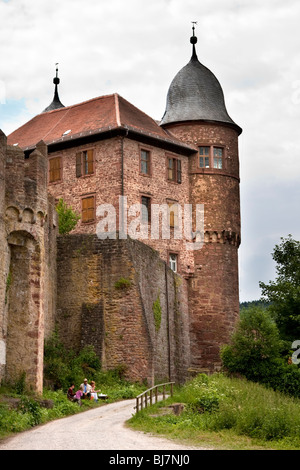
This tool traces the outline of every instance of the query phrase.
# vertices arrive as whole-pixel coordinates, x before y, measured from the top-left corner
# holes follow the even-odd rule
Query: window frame
[[[182,182],[182,162],[181,158],[177,157],[175,157],[172,155],[166,155],[166,167],[167,181],[172,183],[181,184]],[[172,176],[170,179],[170,171],[172,171]],[[172,167],[170,166],[170,162],[172,162]]]
[[[171,270],[175,273],[179,273],[179,256],[178,252],[172,251],[168,251],[168,265]],[[176,258],[176,262],[175,260],[176,266],[176,270],[173,270],[171,266],[171,256],[175,256]]]
[[[82,224],[86,225],[95,223],[96,219],[96,194],[94,193],[90,194],[86,194],[81,196],[81,220]],[[93,201],[92,214],[92,218],[85,220],[83,215],[84,213],[84,206],[83,208],[84,203],[83,201],[88,199],[92,199]],[[88,210],[92,209],[90,208],[86,209]]]
[[[140,213],[141,219],[141,223],[144,224],[151,224],[151,211],[152,197],[146,194],[141,194],[140,198],[141,208],[141,215]],[[144,219],[143,214],[143,208],[144,204],[143,203],[143,199],[147,199],[148,200],[147,209],[148,213],[147,216],[147,221]]]
[[[198,145],[198,151],[197,156],[198,160],[197,164],[197,168],[203,171],[207,170],[211,170],[222,171],[226,170],[227,165],[226,152],[226,147],[221,144],[208,144],[202,143],[204,144]],[[222,164],[221,169],[219,166],[215,166],[215,158],[221,159]],[[209,149],[207,154],[204,153],[202,156],[200,152],[202,149]],[[215,155],[215,150],[222,150],[222,155]],[[201,159],[203,159],[204,166],[201,166]],[[208,160],[208,167],[206,163],[207,158]]]
[[[178,208],[179,202],[174,200],[168,199],[167,200],[168,209],[169,221],[169,225],[171,229],[174,229],[179,227],[179,220],[178,222],[179,213]],[[173,204],[176,209],[176,211],[170,211],[170,207],[173,206]]]
[[[62,156],[55,156],[57,157],[53,157],[49,158],[48,163],[48,176],[49,184],[54,184],[59,183],[62,181],[63,167],[63,161]],[[58,169],[51,169],[51,162],[55,161],[53,160],[58,160],[60,163],[60,165]],[[51,173],[52,171],[56,171],[59,170],[59,178],[52,180],[51,179]]]
[[[95,148],[87,148],[75,153],[75,170],[76,178],[89,177],[95,174]],[[92,157],[89,161],[89,158],[85,159],[84,156],[86,154],[88,158],[89,152],[92,152]],[[88,171],[89,164],[93,165],[92,166],[92,171]],[[87,167],[87,171],[86,173],[86,169]]]
[[[139,152],[139,167],[140,175],[148,177],[151,177],[152,175],[152,153],[150,149],[145,147],[140,147]],[[148,170],[149,171],[145,172],[142,170],[143,162],[146,161],[142,159],[142,153],[144,152],[149,156],[148,163]]]

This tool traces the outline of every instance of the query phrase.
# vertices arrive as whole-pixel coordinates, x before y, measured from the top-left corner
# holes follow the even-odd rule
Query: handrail
[[[155,403],[157,403],[158,399],[158,389],[159,387],[163,387],[163,391],[162,392],[163,396],[163,400],[165,400],[166,396],[166,386],[170,384],[170,395],[173,396],[173,386],[176,382],[169,382],[167,383],[159,384],[152,387],[148,389],[147,390],[136,397],[136,413],[143,409],[145,404],[145,408],[147,408],[148,404],[148,399],[150,403],[150,407],[153,403],[153,391],[154,389]],[[148,395],[149,392],[149,397]]]

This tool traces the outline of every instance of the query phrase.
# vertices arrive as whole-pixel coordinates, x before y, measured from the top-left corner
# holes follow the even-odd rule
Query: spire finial
[[[197,57],[195,45],[197,42],[197,37],[195,35],[195,25],[197,25],[197,23],[196,21],[192,21],[193,27],[192,25],[193,34],[191,38],[190,37],[190,41],[193,46],[193,50],[192,59],[197,59]]]
[[[58,63],[55,64],[56,68],[56,75],[53,79],[53,82],[55,86],[54,93],[54,97],[52,103],[42,112],[46,112],[63,107],[65,106],[60,102],[60,101],[58,93],[58,85],[60,82],[60,80],[58,76]]]
[[[56,76],[53,80],[53,82],[56,86],[57,85],[60,83],[60,79],[58,77],[58,63],[54,64],[56,65]]]

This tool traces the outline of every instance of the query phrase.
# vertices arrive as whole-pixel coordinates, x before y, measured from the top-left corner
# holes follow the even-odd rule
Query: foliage
[[[241,312],[240,319],[231,338],[230,344],[223,347],[221,355],[225,368],[232,372],[238,372],[250,379],[255,379],[262,369],[267,370],[272,359],[279,356],[280,346],[280,340],[278,330],[275,323],[271,318],[267,311],[258,307],[252,307]]]
[[[155,405],[144,410],[132,418],[129,423],[133,427],[142,430],[166,435],[170,438],[180,438],[184,437],[203,447],[203,435],[208,435],[211,443],[216,432],[216,441],[219,446],[221,437],[229,433],[232,447],[244,436],[248,438],[247,446],[250,438],[253,444],[278,448],[300,448],[300,401],[286,396],[280,393],[245,379],[231,378],[219,373],[208,376],[199,375],[176,391],[172,398],[168,399],[167,403]],[[168,404],[182,402],[185,406],[184,412],[179,415],[164,414],[157,412]],[[207,410],[202,408],[197,410],[194,406],[195,399],[203,397],[213,397]]]
[[[284,343],[280,338],[278,329],[268,310],[256,307],[253,307],[242,311],[240,320],[237,325],[236,329],[232,336],[229,344],[224,346],[221,351],[221,358],[223,363],[224,369],[230,373],[238,373],[250,380],[262,383],[272,388],[300,398],[300,371],[296,365],[288,363],[288,358],[283,356]]]
[[[126,289],[130,287],[131,286],[131,282],[130,280],[123,277],[122,277],[117,281],[116,281],[114,285],[116,289]]]
[[[156,331],[158,331],[160,327],[161,323],[162,313],[159,294],[156,300],[154,301],[152,309],[153,309],[154,319],[155,327]]]
[[[62,389],[66,391],[72,383],[77,383],[79,386],[85,376],[89,376],[91,380],[95,378],[95,374],[101,367],[100,361],[95,352],[93,346],[86,346],[77,354],[71,350],[66,350],[59,338],[57,332],[54,332],[52,336],[45,342],[44,359],[44,376],[46,380],[51,382],[54,390]]]
[[[261,300],[248,301],[240,302],[240,311],[247,308],[256,307],[268,308],[270,304],[270,303],[260,299]]]
[[[290,343],[300,338],[300,242],[293,240],[291,234],[286,238],[281,237],[281,243],[275,246],[272,256],[277,265],[276,267],[277,277],[275,281],[270,281],[268,285],[260,281],[260,286],[262,290],[263,299],[271,303],[269,309],[275,320],[279,329],[282,339],[288,340]]]
[[[220,400],[225,396],[218,390],[214,381],[209,380],[207,376],[203,374],[200,374],[190,382],[187,383],[184,389],[185,400],[187,400],[188,408],[191,411],[200,413],[216,411],[219,407]]]
[[[59,234],[67,234],[74,229],[77,223],[80,218],[80,216],[74,212],[72,208],[66,204],[62,198],[60,198],[56,208],[58,215]]]

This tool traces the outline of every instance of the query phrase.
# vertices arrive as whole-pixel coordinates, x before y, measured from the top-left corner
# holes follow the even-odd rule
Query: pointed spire
[[[58,77],[58,63],[56,63],[56,75],[53,80],[54,86],[55,84],[54,97],[52,103],[46,108],[45,108],[43,112],[47,112],[52,110],[57,109],[64,107],[65,107],[61,102],[59,98],[58,91],[58,84],[60,83],[60,79]]]
[[[198,23],[194,21],[191,23],[193,24],[192,31],[193,29],[193,34],[191,38],[190,37],[190,42],[193,46],[192,60],[198,60],[196,52],[196,48],[195,45],[197,42],[197,37],[195,35],[195,25]]]

